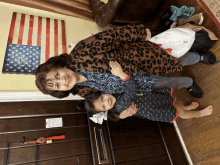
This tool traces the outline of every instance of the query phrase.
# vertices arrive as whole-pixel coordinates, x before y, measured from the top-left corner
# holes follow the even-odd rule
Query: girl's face
[[[93,102],[95,110],[99,112],[106,111],[107,111],[113,108],[116,101],[116,99],[113,95],[109,94],[102,94],[97,100],[93,100],[95,101]]]
[[[55,69],[50,71],[46,76],[47,83],[46,84],[47,88],[51,90],[63,91],[67,91],[73,88],[75,85],[77,81],[77,77],[76,73],[69,69],[65,68],[58,68],[60,69]]]

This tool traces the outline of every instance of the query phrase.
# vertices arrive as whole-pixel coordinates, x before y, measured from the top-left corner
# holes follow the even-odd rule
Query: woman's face
[[[75,85],[77,81],[77,78],[76,73],[69,69],[65,68],[58,68],[60,69],[55,69],[50,71],[46,76],[47,83],[46,84],[46,85],[49,90],[66,91],[67,91],[73,88]]]
[[[106,111],[107,111],[113,108],[116,101],[116,99],[113,95],[109,94],[102,94],[98,99],[93,102],[95,110],[99,112]]]

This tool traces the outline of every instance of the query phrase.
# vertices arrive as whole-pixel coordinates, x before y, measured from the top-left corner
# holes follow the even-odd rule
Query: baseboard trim
[[[165,147],[169,158],[171,163],[171,165],[189,165],[189,162],[182,146],[180,139],[174,125],[175,124],[163,122],[157,122],[162,138]]]
[[[181,144],[186,157],[189,164],[189,165],[193,165],[192,159],[191,158],[189,154],[183,139],[177,124],[175,120],[173,123],[173,124],[177,133],[178,136]]]

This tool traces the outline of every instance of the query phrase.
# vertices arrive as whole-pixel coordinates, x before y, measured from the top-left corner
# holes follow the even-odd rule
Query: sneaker
[[[180,26],[185,24],[189,22],[192,22],[196,25],[202,25],[204,19],[203,14],[204,13],[198,13],[200,14],[196,14],[188,19],[182,20],[177,21],[172,24],[171,24],[170,28],[175,28],[176,26]]]
[[[188,89],[187,87],[187,89],[192,96],[196,98],[202,98],[203,96],[203,92],[201,88],[194,82],[193,83]]]
[[[206,64],[211,65],[216,63],[216,57],[212,52],[208,51],[198,51],[199,55],[201,56],[200,61],[201,63],[205,63]]]

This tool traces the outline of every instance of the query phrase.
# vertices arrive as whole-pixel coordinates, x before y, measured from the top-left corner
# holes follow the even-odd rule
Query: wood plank
[[[128,134],[141,132],[146,131],[155,132],[159,131],[158,127],[156,122],[150,121],[148,120],[144,120],[139,122],[131,122],[119,123],[109,124],[109,128],[111,136],[113,136],[123,134]]]
[[[161,129],[161,133],[165,144],[171,159],[172,163],[176,165],[188,165],[188,162],[186,157],[179,139],[174,127],[174,125],[170,123],[160,122],[158,122],[159,126]]]
[[[193,78],[196,83],[201,87],[204,93],[204,97],[200,99],[193,98],[186,89],[175,90],[175,95],[180,102],[185,105],[189,105],[193,101],[197,101],[200,105],[197,110],[204,108],[211,104],[214,110],[212,115],[210,116],[194,119],[185,120],[180,118],[176,121],[190,156],[192,160],[194,165],[216,165],[220,164],[220,135],[220,123],[219,117],[220,109],[219,111],[220,103],[220,81],[219,76],[220,70],[220,66],[219,62],[220,58],[220,40],[209,50],[216,55],[218,63],[214,65],[207,65],[200,63],[190,66],[184,67],[180,75],[176,74],[172,76],[189,76]],[[168,4],[168,6],[173,5],[179,7],[184,5],[190,7],[190,6],[195,7],[195,14],[199,13],[203,13],[204,19],[203,26],[209,29],[214,32],[217,37],[220,38],[220,30],[215,24],[211,18],[203,8],[198,2],[197,0],[172,0],[166,1]]]
[[[73,115],[59,116],[39,117],[23,118],[5,119],[1,119],[0,122],[0,132],[5,134],[9,132],[27,131],[38,130],[46,129],[46,119],[49,118],[55,118],[62,117],[63,123],[63,127],[68,127],[79,126],[88,125],[87,122],[87,118],[86,114],[81,114],[83,115]]]
[[[163,143],[159,143],[157,144],[145,145],[143,146],[133,147],[121,149],[118,149],[114,150],[114,152],[116,163],[121,163],[133,161],[143,159],[160,156],[165,155],[167,155],[167,153]]]
[[[68,142],[60,143],[56,143],[41,145],[39,148],[40,152],[40,156],[39,160],[45,160],[58,158],[70,156],[85,154],[91,153],[90,146],[90,141],[88,140],[82,140],[80,141]]]
[[[0,136],[1,141],[0,145],[0,149],[5,148],[7,143],[7,142],[11,142],[11,147],[22,147],[26,145],[21,145],[19,140],[23,137],[27,138],[29,140],[35,140],[39,138],[40,137],[50,137],[54,136],[65,135],[65,139],[56,140],[54,141],[55,143],[68,141],[72,141],[84,139],[89,139],[88,126],[83,126],[79,127],[61,128],[50,129],[48,130],[43,130],[27,132],[16,133],[2,134]],[[30,145],[34,145],[32,144],[27,144]]]
[[[126,147],[139,146],[149,144],[155,143],[159,143],[163,142],[162,138],[161,137],[160,132],[142,132],[144,133],[139,133],[129,134],[114,136],[111,137],[113,149],[126,148]]]
[[[139,121],[152,121],[147,119],[146,119],[135,116],[133,116],[123,119],[120,120],[116,122],[118,123],[130,122]],[[115,122],[114,121],[110,121],[109,119],[108,124],[115,124]]]
[[[71,156],[78,155],[90,154],[90,151],[89,140],[80,140],[82,141],[77,141],[71,142],[73,141],[68,142],[47,144],[42,145],[38,145],[40,154],[39,155],[39,159],[37,160],[46,160],[65,157]],[[26,147],[17,148],[13,148],[9,151],[11,152],[10,159],[10,163],[13,164],[18,163],[16,164],[23,163],[27,163],[34,162],[35,160],[35,146],[28,146]]]
[[[78,109],[77,107],[78,103],[83,102],[74,100],[72,101],[43,101],[23,102],[12,102],[14,103],[8,102],[1,102],[0,105],[1,106],[0,113],[0,118],[23,117],[38,116],[46,116],[50,115],[50,116],[54,115],[79,114],[86,113],[86,110],[84,109]]]
[[[0,164],[3,165],[5,162],[5,157],[6,153],[5,152],[7,151],[3,150],[0,150]]]
[[[12,149],[10,151],[10,164],[21,163],[25,163],[34,162],[35,160],[35,147],[33,146],[31,147],[18,148]]]
[[[45,161],[38,162],[39,165],[60,165],[62,164],[67,165],[92,165],[92,163],[91,154],[87,154],[85,155],[81,155],[72,157],[68,157],[64,158],[56,159]],[[77,163],[77,158],[78,160],[78,164]]]
[[[130,162],[122,163],[118,164],[121,165],[171,165],[170,161],[168,157],[169,156],[159,156],[157,157],[146,159],[139,160]]]

